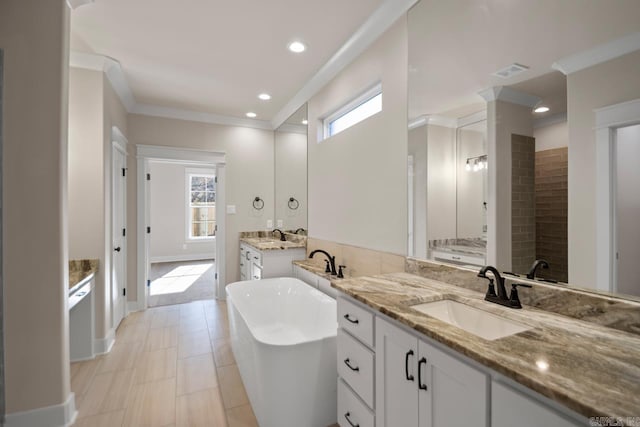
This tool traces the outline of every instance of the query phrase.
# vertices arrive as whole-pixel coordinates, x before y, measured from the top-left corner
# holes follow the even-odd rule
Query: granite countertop
[[[321,277],[333,282],[334,281],[339,282],[351,278],[351,276],[348,269],[344,269],[343,272],[344,278],[341,279],[325,271],[326,265],[324,261],[325,257],[319,257],[319,258],[299,260],[294,260],[292,264],[297,265],[314,274]]]
[[[300,248],[306,248],[306,241],[282,241],[276,237],[241,237],[239,242],[245,243],[251,246],[260,251],[267,250],[282,250]]]
[[[83,259],[79,260],[69,260],[69,291],[72,293],[79,288],[91,278],[98,270],[98,259]]]
[[[468,246],[458,245],[448,245],[444,246],[434,246],[429,249],[433,251],[450,252],[448,253],[463,254],[473,256],[486,256],[486,248]]]
[[[400,322],[539,393],[585,416],[631,417],[640,415],[640,336],[526,306],[521,310],[515,310],[484,301],[484,294],[408,273],[392,273],[385,275],[338,280],[332,279],[333,287]],[[533,327],[529,330],[492,341],[485,340],[456,327],[411,309],[410,305],[444,299],[451,299],[482,309]]]

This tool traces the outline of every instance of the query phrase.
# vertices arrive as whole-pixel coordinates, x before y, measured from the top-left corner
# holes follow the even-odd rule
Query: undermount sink
[[[449,299],[445,299],[437,301],[412,305],[411,308],[425,314],[462,329],[468,332],[487,340],[494,340],[522,332],[533,328],[517,322],[483,310]]]

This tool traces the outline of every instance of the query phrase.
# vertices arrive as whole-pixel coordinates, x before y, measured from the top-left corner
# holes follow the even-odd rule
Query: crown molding
[[[68,5],[71,10],[74,10],[81,6],[92,3],[96,0],[66,0],[67,5]]]
[[[244,127],[267,130],[273,130],[271,123],[267,121],[248,119],[210,113],[201,112],[144,104],[136,104],[130,113],[155,117],[159,117],[204,123]]]
[[[546,117],[533,120],[533,128],[536,129],[545,127],[560,123],[567,122],[567,113],[565,112],[554,114]]]
[[[600,64],[635,51],[640,50],[640,32],[636,32],[610,42],[598,45],[593,48],[569,56],[559,60],[552,64],[552,68],[561,72],[566,75]]]
[[[479,92],[478,93],[486,102],[490,102],[499,100],[531,108],[535,107],[541,100],[539,97],[504,86],[495,86]]]
[[[273,130],[278,128],[282,123],[336,76],[341,71],[361,54],[393,24],[399,18],[411,8],[419,0],[384,0],[383,2],[345,43],[296,94],[274,117],[271,122]]]
[[[408,128],[411,129],[426,125],[433,125],[455,129],[457,128],[466,126],[487,119],[487,111],[483,110],[460,118],[455,118],[439,115],[423,115],[409,121]]]

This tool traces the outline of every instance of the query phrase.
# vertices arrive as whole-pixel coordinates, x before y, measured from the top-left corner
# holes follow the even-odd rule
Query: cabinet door
[[[486,374],[427,343],[420,340],[417,378],[419,389],[419,411],[420,427],[449,427],[488,426],[488,379]]]
[[[418,396],[417,373],[418,342],[417,338],[377,316],[376,319],[376,423],[377,427],[418,427]]]
[[[262,277],[262,267],[252,261],[251,266],[250,280],[260,280]]]

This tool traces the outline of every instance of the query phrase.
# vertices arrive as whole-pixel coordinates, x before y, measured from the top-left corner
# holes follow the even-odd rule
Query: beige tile
[[[78,407],[79,417],[85,417],[108,412],[124,409],[129,402],[129,396],[135,374],[135,370],[124,370],[122,371],[112,372],[96,375]]]
[[[224,405],[226,409],[234,408],[238,406],[246,405],[249,401],[238,370],[237,365],[230,365],[228,366],[217,368],[219,386],[222,394]]]
[[[191,393],[214,387],[218,385],[216,372],[212,355],[210,352],[205,354],[185,359],[178,360],[177,383],[177,394],[179,395]]]
[[[204,313],[200,316],[194,316],[185,318],[181,318],[179,328],[179,334],[183,335],[203,330],[207,330],[208,326]]]
[[[214,321],[209,323],[209,333],[211,340],[222,338],[229,336],[229,323],[227,317],[219,317]]]
[[[172,326],[173,327],[158,328],[150,329],[148,333],[144,348],[144,351],[150,351],[172,347],[177,347],[178,343],[178,327]]]
[[[398,255],[387,253],[381,253],[381,274],[391,273],[398,272],[405,272],[405,257]]]
[[[214,356],[215,363],[217,367],[220,367],[229,365],[236,364],[234,356],[231,345],[230,338],[227,337],[218,339],[212,341],[212,345]]]
[[[133,324],[146,323],[148,324],[151,320],[153,315],[153,312],[149,310],[139,311],[131,313],[126,317],[122,321],[121,325],[126,326]]]
[[[116,341],[122,342],[126,342],[145,341],[149,328],[149,324],[144,322],[138,323],[129,324],[125,325],[123,321],[116,332]]]
[[[143,352],[139,358],[138,367],[136,373],[137,383],[144,383],[163,379],[176,377],[177,367],[177,346],[164,349],[157,350],[150,352]]]
[[[123,409],[119,411],[115,411],[79,419],[76,423],[73,424],[74,427],[118,427],[122,426],[125,412]]]
[[[71,385],[71,390],[78,395],[85,394],[96,373],[98,367],[100,363],[100,359],[95,359],[93,360],[71,363],[70,375]]]
[[[172,310],[157,310],[154,314],[150,324],[150,328],[164,328],[172,326],[178,326],[180,321],[180,313],[178,309]]]
[[[217,387],[177,397],[177,419],[176,425],[179,427],[227,427],[225,412],[220,393]]]
[[[350,246],[345,246],[343,252],[343,257],[340,263],[347,266],[347,274],[350,276],[355,277],[380,274],[381,270],[381,266],[380,253],[376,251]]]
[[[175,379],[171,378],[155,382],[151,382],[135,386],[133,392],[133,399],[127,408],[124,421],[124,426],[129,427],[162,427],[175,423],[176,408],[175,383]]]
[[[251,406],[250,404],[245,405],[230,409],[226,411],[228,423],[228,427],[259,427],[259,426]]]
[[[211,346],[208,332],[206,331],[198,331],[180,336],[178,342],[178,358],[181,359],[207,353],[211,353]]]
[[[128,343],[116,342],[111,351],[111,352],[101,358],[100,365],[97,372],[100,373],[131,369],[135,367],[137,360],[142,348],[142,342],[134,342]]]

